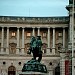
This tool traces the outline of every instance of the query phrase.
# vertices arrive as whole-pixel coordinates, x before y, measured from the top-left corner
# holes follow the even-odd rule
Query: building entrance
[[[16,68],[14,66],[10,66],[8,69],[8,75],[16,75]]]

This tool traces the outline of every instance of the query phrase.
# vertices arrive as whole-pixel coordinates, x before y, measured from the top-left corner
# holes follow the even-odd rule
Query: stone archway
[[[8,75],[16,75],[16,68],[14,66],[10,66],[8,69]]]

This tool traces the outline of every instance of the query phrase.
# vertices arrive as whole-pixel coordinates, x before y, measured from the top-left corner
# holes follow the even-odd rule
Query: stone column
[[[1,54],[3,54],[4,44],[3,45],[4,41],[4,27],[2,27],[2,36],[1,47]]]
[[[33,27],[32,35],[35,36],[35,28]]]
[[[55,28],[53,28],[53,45],[52,50],[52,54],[55,54]]]
[[[48,44],[47,52],[46,52],[48,56],[50,53],[50,28],[48,28],[48,42],[47,40]]]
[[[65,49],[65,28],[63,28],[63,49]]]
[[[19,54],[19,28],[17,28],[17,45],[16,54]]]
[[[7,27],[7,44],[6,53],[9,54],[9,27]]]
[[[38,36],[40,36],[40,26],[38,29]]]
[[[24,56],[24,40],[25,42],[24,38],[25,40],[24,35],[24,28],[22,28],[22,53]]]

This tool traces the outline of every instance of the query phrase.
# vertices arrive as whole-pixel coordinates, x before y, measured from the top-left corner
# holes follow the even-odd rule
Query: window
[[[46,37],[47,36],[46,32],[43,32],[43,35],[41,36]]]
[[[26,38],[30,38],[31,37],[31,33],[29,32],[26,33]]]
[[[3,62],[3,65],[7,64],[5,63],[7,62]]]
[[[17,63],[20,65],[21,65],[21,62]]]
[[[12,32],[12,37],[15,37],[16,33],[15,35],[15,32]]]
[[[52,65],[52,62],[50,62],[49,65]]]
[[[29,31],[27,34],[27,37],[30,37],[31,35],[31,33]]]
[[[61,37],[62,35],[61,31],[60,33],[59,31],[58,36]]]

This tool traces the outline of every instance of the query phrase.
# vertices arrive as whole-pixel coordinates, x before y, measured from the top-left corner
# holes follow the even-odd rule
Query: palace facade
[[[46,65],[50,74],[51,75],[56,75],[56,73],[60,73],[59,69],[60,65],[60,55],[59,51],[62,49],[68,48],[68,26],[69,18],[67,17],[20,17],[4,16],[0,16],[0,69],[1,73],[7,73],[4,75],[8,74],[6,75],[12,75],[10,74],[14,73],[14,75],[17,75],[18,72],[22,70],[23,64],[25,63],[32,58],[32,54],[30,55],[27,54],[27,50],[29,49],[29,45],[31,36],[35,36],[35,37],[40,35],[43,43],[42,49],[43,53],[42,63]],[[56,69],[57,67],[58,69],[58,70]]]
[[[72,23],[73,25],[72,18],[73,18],[72,13],[72,6],[70,3],[67,7],[67,8],[69,11],[69,16],[52,17],[26,17],[10,16],[0,16],[0,74],[5,75],[18,75],[19,71],[20,73],[24,64],[25,63],[32,58],[32,54],[30,55],[27,54],[27,52],[29,48],[30,44],[30,40],[31,36],[41,36],[41,37],[43,44],[42,46],[43,56],[41,63],[45,64],[47,67],[49,75],[66,75],[66,72],[70,74],[71,72],[71,63],[68,63],[68,61],[71,62],[69,57],[70,55],[68,51],[71,51],[72,37]],[[66,62],[68,64],[67,67],[65,66]],[[75,64],[74,63],[74,68],[75,68]],[[74,69],[74,74],[75,72],[75,70]],[[75,63],[75,58],[74,61]],[[75,30],[74,31],[75,33]]]

